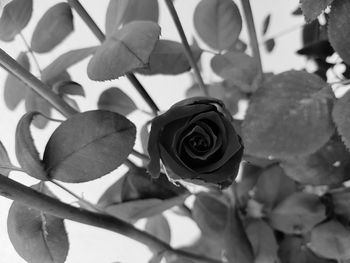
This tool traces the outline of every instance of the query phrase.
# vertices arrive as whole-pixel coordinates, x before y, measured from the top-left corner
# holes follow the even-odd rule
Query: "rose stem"
[[[221,263],[223,262],[174,249],[156,238],[142,231],[137,229],[121,220],[111,216],[90,212],[86,210],[70,206],[59,201],[37,192],[0,174],[0,195],[13,200],[23,203],[23,204],[36,209],[56,216],[61,218],[65,218],[82,223],[95,226],[113,231],[129,237],[161,252],[163,251],[187,258],[209,263]],[[45,99],[60,112],[67,117],[77,113],[77,111],[71,107],[57,95],[51,91],[50,87],[42,82],[23,67],[0,48],[0,65],[9,72],[17,77]]]
[[[260,53],[258,40],[257,39],[256,28],[255,30],[254,20],[251,8],[250,1],[251,0],[241,0],[241,2],[243,9],[246,22],[250,40],[250,44],[252,49],[253,56],[255,59],[258,67],[258,71],[261,75],[263,74],[263,70]]]
[[[104,34],[97,25],[92,18],[78,0],[67,0],[68,2],[75,10],[86,24],[96,37],[101,43],[105,40],[105,36]],[[133,73],[126,73],[126,76],[128,80],[129,80],[139,93],[144,99],[152,110],[155,116],[156,115],[157,115],[159,111],[158,107],[145,89]]]
[[[45,84],[33,75],[22,66],[15,60],[7,54],[4,50],[0,48],[0,65],[10,73],[17,77],[35,91],[42,97],[50,103],[54,107],[65,116],[68,117],[72,115],[77,113],[77,111],[69,105],[62,100],[58,95],[53,92],[49,86]]]
[[[96,213],[68,205],[56,199],[36,191],[0,174],[0,195],[21,203],[27,206],[62,219],[66,219],[93,226],[109,230],[128,237],[154,249],[160,253],[164,253],[166,252],[189,259],[209,263],[223,263],[220,261],[216,260],[175,249],[174,249],[167,244],[147,233],[136,228],[132,225],[119,219],[109,215]]]
[[[209,96],[208,92],[205,85],[201,75],[197,64],[194,59],[194,57],[188,42],[179,18],[176,10],[173,4],[173,0],[165,0],[166,3],[169,11],[176,27],[181,39],[182,43],[183,44],[186,56],[190,64],[194,71],[195,76],[198,83],[203,92],[206,96]]]

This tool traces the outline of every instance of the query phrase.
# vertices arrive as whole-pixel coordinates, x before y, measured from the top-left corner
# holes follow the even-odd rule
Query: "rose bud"
[[[153,177],[157,178],[160,173],[160,160],[164,165],[169,179],[174,180],[183,180],[202,185],[215,185],[221,188],[227,187],[233,182],[237,175],[244,148],[240,137],[236,132],[232,124],[232,117],[220,100],[204,97],[194,97],[179,102],[172,106],[168,111],[161,115],[154,118],[152,122],[148,144],[148,150],[150,157],[150,161],[148,165],[148,171]]]

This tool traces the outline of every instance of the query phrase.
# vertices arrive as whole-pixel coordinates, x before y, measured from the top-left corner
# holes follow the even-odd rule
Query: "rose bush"
[[[150,157],[150,162],[148,166],[149,173],[154,177],[158,177],[160,172],[160,159],[165,167],[169,177],[174,180],[185,180],[194,183],[215,185],[223,188],[229,186],[233,181],[237,175],[239,166],[243,153],[243,145],[240,137],[236,132],[232,123],[232,118],[230,113],[226,109],[224,104],[219,100],[211,98],[197,97],[181,101],[172,106],[167,112],[153,119],[151,127],[148,145],[148,150]]]

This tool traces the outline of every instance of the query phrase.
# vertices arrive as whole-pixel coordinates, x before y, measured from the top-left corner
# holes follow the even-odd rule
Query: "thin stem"
[[[56,94],[51,90],[49,86],[45,84],[37,78],[22,66],[18,62],[8,55],[5,51],[0,48],[0,65],[6,70],[10,73],[17,77],[50,103],[54,107],[65,116],[68,117],[78,112],[65,102]]]
[[[68,193],[72,196],[77,199],[79,203],[84,205],[86,207],[95,212],[104,213],[103,211],[99,209],[93,204],[86,200],[85,200],[67,188],[63,185],[56,181],[52,179],[51,179],[48,181],[57,186],[63,190]]]
[[[179,18],[176,10],[173,4],[173,0],[165,0],[166,3],[173,20],[181,39],[182,43],[183,44],[186,56],[190,64],[194,71],[195,76],[200,88],[202,89],[203,93],[207,96],[209,96],[208,91],[205,85],[201,75],[197,64],[194,59],[194,57],[188,42]]]
[[[92,18],[78,0],[67,0],[68,2],[75,10],[82,19],[97,38],[100,42],[102,42],[106,39],[104,34],[97,25]],[[159,110],[159,109],[153,100],[149,95],[145,89],[133,73],[126,73],[127,78],[132,84],[148,104],[154,113],[156,116]]]
[[[127,159],[124,164],[130,169],[137,169],[138,167],[136,164],[129,159]]]
[[[158,107],[139,81],[134,74],[130,73],[126,73],[126,76],[128,80],[132,83],[135,88],[144,99],[150,107],[155,116],[156,115],[157,115],[159,111],[159,109]]]
[[[241,2],[243,9],[249,35],[250,43],[252,50],[253,56],[255,59],[258,67],[258,71],[261,75],[263,74],[263,70],[258,41],[252,11],[251,9],[250,0],[241,0]]]
[[[275,39],[290,33],[296,30],[303,28],[306,24],[304,22],[303,24],[295,25],[281,31],[276,33],[276,34],[266,37],[261,41],[259,42],[259,46],[264,44],[266,42],[271,39]]]
[[[134,155],[134,156],[139,158],[144,161],[148,161],[150,160],[149,156],[148,156],[145,154],[139,152],[134,149],[133,149],[131,154]]]
[[[36,57],[31,47],[27,41],[26,40],[24,36],[20,30],[19,35],[22,40],[28,51],[31,55],[36,66],[40,74],[42,73],[42,71],[37,59],[36,58]]]
[[[66,219],[93,226],[109,230],[123,235],[139,242],[151,248],[160,253],[164,252],[168,252],[184,258],[195,260],[205,263],[223,263],[220,261],[208,258],[172,248],[167,244],[147,233],[136,228],[132,225],[124,221],[109,215],[96,213],[83,209],[71,206],[51,197],[34,190],[4,176],[0,174],[0,195],[21,203],[36,210],[55,216],[59,218]]]

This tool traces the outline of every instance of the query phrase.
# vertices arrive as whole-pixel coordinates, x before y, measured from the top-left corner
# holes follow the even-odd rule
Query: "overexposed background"
[[[299,29],[295,30],[276,39],[276,46],[273,54],[267,54],[261,46],[263,64],[265,71],[272,71],[276,73],[291,69],[300,69],[305,67],[306,62],[302,57],[295,55],[295,51],[301,47],[300,35],[303,18],[292,16],[291,12],[297,7],[299,0],[251,0],[259,38],[263,20],[268,13],[272,14],[271,24],[267,36],[273,36],[285,30],[300,25]],[[119,262],[126,263],[142,263],[147,262],[151,255],[147,248],[125,237],[100,229],[72,222],[66,221],[70,242],[70,250],[66,262],[103,263]],[[142,109],[150,111],[147,105],[131,85],[125,78],[109,82],[100,83],[89,80],[86,73],[87,59],[69,69],[72,78],[85,88],[86,98],[76,98],[82,111],[96,109],[96,104],[100,93],[106,88],[114,86],[122,88],[136,103]],[[185,91],[193,83],[188,73],[175,76],[155,76],[151,77],[137,76],[162,110],[166,110],[172,104],[184,98]],[[68,37],[64,42],[48,54],[36,55],[42,69],[59,55],[71,49],[86,47],[100,44],[94,36],[76,13],[74,13],[75,32]],[[1,94],[0,103],[0,140],[8,151],[12,160],[16,163],[14,151],[14,135],[17,122],[24,112],[24,102],[13,113],[6,108]],[[104,177],[88,183],[76,184],[66,184],[68,188],[92,202],[96,202],[105,189],[127,170],[122,165],[119,169]],[[8,238],[6,226],[7,215],[11,202],[0,196],[0,263],[21,263],[26,262],[17,255]],[[172,245],[177,246],[183,245],[191,241],[198,232],[195,226],[190,220],[174,216],[170,213],[166,213],[172,228]],[[199,0],[176,0],[175,5],[189,40],[195,33],[193,27],[192,18],[194,9]],[[105,14],[109,0],[81,0],[81,2],[100,27],[104,30]],[[165,39],[180,40],[163,0],[159,0],[160,6],[160,25],[162,29],[161,37]],[[34,11],[33,16],[29,24],[22,32],[29,43],[32,32],[37,22],[47,9],[60,1],[56,0],[34,1]],[[51,124],[43,131],[32,128],[33,136],[38,149],[42,152],[51,133],[58,124]],[[0,42],[0,47],[14,57],[21,51],[25,51],[25,46],[18,36],[15,41],[10,43]],[[128,117],[140,127],[149,117],[145,114],[136,111]],[[202,57],[205,64],[204,70],[205,74],[204,79],[210,81],[216,78],[209,70],[208,60],[212,55],[204,53]],[[28,185],[36,183],[36,181],[21,173],[12,173],[10,177]],[[63,200],[67,202],[74,201],[67,194],[53,187],[54,192]],[[4,82],[7,74],[4,70],[0,70],[0,89],[2,94]],[[244,28],[240,37],[247,42],[247,35]],[[32,63],[33,74],[39,75],[33,63]],[[137,149],[141,150],[139,140],[136,145]],[[199,41],[201,47],[208,49],[203,43]],[[59,114],[55,112],[55,117],[60,118]],[[235,0],[239,6],[239,1]]]

